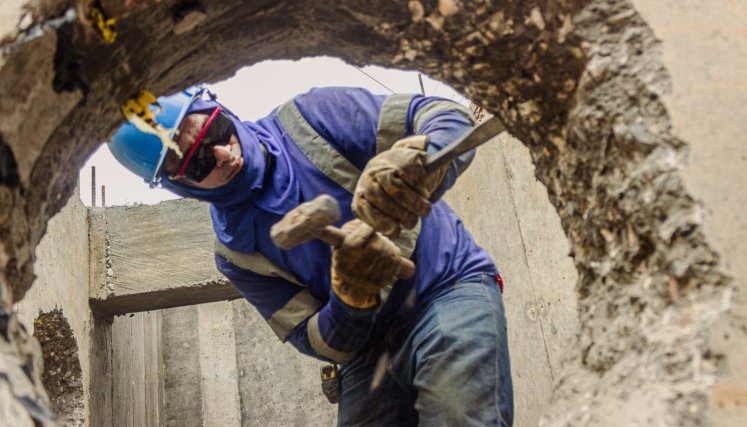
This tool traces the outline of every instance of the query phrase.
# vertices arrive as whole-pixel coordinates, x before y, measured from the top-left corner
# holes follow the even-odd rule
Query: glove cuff
[[[332,280],[332,288],[335,295],[346,305],[352,308],[365,310],[377,308],[379,301],[378,292],[370,293],[362,292],[354,287],[349,286],[343,283]]]

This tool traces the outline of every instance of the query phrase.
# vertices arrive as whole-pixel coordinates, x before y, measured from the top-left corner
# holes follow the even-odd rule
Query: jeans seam
[[[389,376],[396,385],[410,398],[414,398],[414,395],[398,377],[398,376],[394,374],[392,367],[393,363],[389,362],[386,366],[386,371]]]
[[[495,411],[496,418],[499,422],[502,421],[502,417],[500,407],[500,371],[500,343],[498,342],[500,338],[500,331],[496,330],[495,346],[496,352],[495,363],[494,367],[495,371],[495,385],[494,389],[495,397]],[[496,302],[488,287],[485,287],[484,290],[493,307],[491,314],[497,329],[500,324],[495,311]]]

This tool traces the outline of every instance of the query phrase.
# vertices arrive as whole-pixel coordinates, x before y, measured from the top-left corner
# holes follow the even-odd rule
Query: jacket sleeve
[[[216,253],[216,265],[219,271],[224,274],[245,299],[253,305],[275,333],[284,342],[289,342],[302,353],[325,361],[342,362],[350,359],[366,342],[374,324],[376,314],[375,310],[361,310],[348,307],[331,292],[325,302],[309,293],[307,288],[292,283],[282,278],[263,276],[235,265]]]
[[[429,155],[433,155],[467,133],[474,125],[474,120],[468,109],[456,102],[436,97],[415,96],[410,104],[407,121],[409,127],[408,134],[429,135],[429,141],[427,151]],[[443,181],[430,197],[432,201],[440,199],[446,191],[452,187],[461,173],[465,171],[474,158],[475,150],[471,150],[451,162],[447,173]]]
[[[362,170],[370,158],[376,155],[379,132],[387,125],[382,120],[402,121],[404,125],[399,137],[417,134],[429,135],[428,154],[434,154],[469,131],[475,125],[470,111],[458,103],[443,98],[414,95],[410,96],[409,107],[398,113],[407,117],[393,116],[382,110],[387,108],[386,96],[374,95],[365,89],[330,87],[314,89],[295,98],[296,104],[304,117],[315,130],[322,136],[339,152],[358,168]],[[474,156],[474,149],[451,162],[445,179],[431,198],[436,201],[453,185],[457,178],[470,164]]]

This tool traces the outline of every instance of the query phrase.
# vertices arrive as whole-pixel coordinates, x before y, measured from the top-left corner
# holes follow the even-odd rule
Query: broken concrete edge
[[[10,315],[0,306],[0,326],[2,334],[0,338],[0,344],[11,344],[0,351],[0,399],[7,410],[3,412],[5,422],[18,425],[53,426],[56,418],[55,414],[50,411],[50,401],[42,383],[43,359],[41,347],[38,341],[32,337],[14,315]],[[12,347],[14,353],[8,350]]]
[[[707,390],[728,373],[721,354],[715,353],[708,331],[714,319],[738,308],[732,295],[736,283],[728,277],[723,261],[711,246],[702,226],[701,206],[685,188],[681,173],[688,145],[674,134],[662,96],[671,90],[669,76],[661,64],[657,38],[627,1],[593,2],[577,18],[589,63],[578,84],[576,107],[569,113],[568,137],[558,140],[563,150],[574,150],[574,156],[533,153],[540,179],[547,184],[570,241],[578,274],[579,313],[582,327],[577,358],[566,365],[555,391],[553,410],[542,418],[547,425],[602,425],[613,419],[619,425],[652,424],[665,418],[671,424],[697,424],[714,408],[708,406]],[[550,160],[558,170],[552,175],[553,168],[540,166]]]
[[[110,316],[169,308],[213,302],[226,301],[242,298],[241,294],[224,278],[215,278],[214,280],[193,283],[174,288],[160,289],[149,292],[125,295],[112,295],[102,298],[91,298],[89,301],[91,308],[96,314]]]
[[[89,247],[89,299],[96,299],[103,298],[107,295],[108,271],[110,265],[108,253],[109,247],[106,230],[106,209],[94,209],[88,208],[88,217],[89,229],[88,233]]]

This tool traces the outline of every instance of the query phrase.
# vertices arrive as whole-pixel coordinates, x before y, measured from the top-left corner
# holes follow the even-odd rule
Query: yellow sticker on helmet
[[[181,159],[183,155],[178,145],[171,137],[172,129],[165,128],[156,122],[154,113],[149,105],[157,103],[157,98],[150,92],[146,90],[141,90],[137,98],[130,98],[121,107],[122,112],[126,119],[142,132],[154,135],[160,139],[164,149],[172,149]]]

